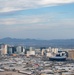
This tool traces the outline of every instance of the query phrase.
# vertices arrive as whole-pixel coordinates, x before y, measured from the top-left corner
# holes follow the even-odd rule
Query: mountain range
[[[74,48],[74,39],[57,39],[49,40],[45,40],[31,39],[20,39],[7,37],[5,38],[0,39],[0,44],[4,43],[3,44],[17,45],[27,46],[40,47],[56,47],[61,48],[59,47],[64,48]]]

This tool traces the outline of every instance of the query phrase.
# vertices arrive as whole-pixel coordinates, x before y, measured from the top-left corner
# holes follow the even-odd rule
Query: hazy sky
[[[50,39],[48,40],[53,39],[73,39],[74,37],[74,0],[0,0],[0,38],[8,37],[17,38],[26,38],[43,39]]]

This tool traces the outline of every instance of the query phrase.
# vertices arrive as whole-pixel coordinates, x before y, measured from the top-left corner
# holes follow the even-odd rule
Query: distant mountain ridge
[[[53,47],[57,47],[68,48],[74,48],[74,39],[61,39],[47,40],[43,40],[31,39],[27,38],[29,39],[20,39],[7,37],[6,38],[0,39],[0,45],[1,43],[13,45],[18,45],[29,46],[42,47],[51,47],[49,46]]]

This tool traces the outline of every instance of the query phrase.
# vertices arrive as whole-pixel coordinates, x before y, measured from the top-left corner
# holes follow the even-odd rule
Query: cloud
[[[41,15],[29,15],[31,16],[27,15],[20,15],[13,17],[0,18],[0,26],[1,24],[4,25],[25,25],[28,24],[26,25],[31,24],[36,24],[45,22],[49,17],[51,18],[51,17],[47,15],[45,14],[46,15],[43,14]]]
[[[66,3],[74,3],[74,0],[17,0],[19,1],[15,0],[0,0],[0,12],[10,12],[15,11],[28,9],[37,8],[48,6],[52,6]]]
[[[29,26],[33,24],[36,24],[44,22],[44,19],[41,19],[44,17],[40,16],[22,16],[20,17],[21,16],[14,18],[6,18],[0,19],[0,25],[9,26],[18,25],[16,26],[21,25],[29,25]]]
[[[38,15],[26,16],[21,16],[20,18],[20,16],[12,18],[6,18],[0,19],[0,27],[1,25],[5,27],[3,28],[7,28],[11,30],[19,30],[17,31],[21,30],[25,30],[23,29],[28,30],[32,30],[32,29],[34,30],[37,29],[35,30],[39,29],[37,30],[42,29],[42,30],[45,29],[43,30],[48,29],[59,28],[57,27],[62,28],[67,28],[74,27],[74,19],[67,18],[61,19],[55,17],[55,15],[50,15],[52,14],[48,15],[50,14],[43,15],[42,13],[42,15]]]
[[[74,0],[41,0],[40,4],[47,5],[55,5],[67,3],[71,3],[74,2]]]
[[[7,7],[3,8],[0,10],[0,12],[10,12],[22,10],[21,8],[16,8],[18,9]]]

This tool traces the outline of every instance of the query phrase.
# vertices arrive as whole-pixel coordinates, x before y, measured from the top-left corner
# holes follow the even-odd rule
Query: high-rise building
[[[16,53],[20,54],[25,52],[24,51],[24,50],[22,46],[17,46],[16,49]]]
[[[8,46],[8,48],[7,53],[10,54],[16,53],[16,47],[14,46]]]
[[[44,55],[45,49],[42,49],[42,57]]]
[[[3,54],[7,54],[8,45],[4,44],[1,45],[2,53]]]
[[[11,51],[13,51],[12,47],[8,47],[8,51],[7,52],[8,54],[12,54],[13,52]]]
[[[2,55],[2,49],[0,49],[0,55]]]
[[[30,47],[30,51],[34,51],[36,49],[34,47]]]
[[[58,53],[58,48],[52,48],[52,52],[54,53]]]

